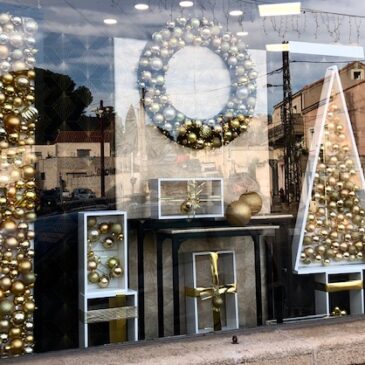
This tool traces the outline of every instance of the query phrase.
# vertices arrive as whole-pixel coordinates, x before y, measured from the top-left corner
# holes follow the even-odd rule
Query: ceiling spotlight
[[[291,3],[285,3],[269,4],[259,5],[259,12],[261,17],[272,16],[273,16],[296,15],[301,13],[301,3],[299,2],[295,2]]]
[[[235,16],[233,17],[241,16],[243,15],[243,11],[241,10],[231,10],[229,13],[230,16]]]
[[[193,1],[180,1],[179,4],[180,7],[186,7],[184,8],[192,7],[194,5]]]
[[[235,34],[239,37],[247,36],[248,34],[248,32],[246,31],[240,31]]]
[[[134,4],[136,5],[134,6],[136,10],[140,10],[142,11],[147,10],[149,9],[149,5],[144,3],[136,3],[138,4]]]
[[[113,25],[117,24],[117,20],[113,18],[106,18],[102,21],[107,25]]]

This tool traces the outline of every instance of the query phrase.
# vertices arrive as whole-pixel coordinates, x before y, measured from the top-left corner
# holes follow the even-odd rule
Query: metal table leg
[[[163,307],[164,303],[163,296],[163,264],[162,266],[163,255],[162,248],[164,237],[157,235],[156,243],[157,275],[157,289],[158,311],[158,336],[163,338],[164,334],[164,312]]]
[[[262,325],[263,323],[262,310],[262,302],[261,281],[261,277],[260,256],[260,236],[256,235],[252,235],[252,237],[254,244],[255,269],[255,273],[256,295],[256,303],[257,321],[257,325]]]
[[[138,225],[137,234],[137,240],[138,272],[138,336],[139,340],[145,340],[145,314],[144,303],[145,305],[144,296],[144,236],[143,221]]]
[[[174,335],[180,335],[180,308],[179,285],[179,266],[178,253],[181,242],[178,238],[172,237],[172,263],[173,285],[173,302],[174,324]]]

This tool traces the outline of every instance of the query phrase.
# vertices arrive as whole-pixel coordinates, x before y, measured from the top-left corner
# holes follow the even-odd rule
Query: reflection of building
[[[294,131],[298,141],[298,151],[302,174],[305,174],[306,156],[312,139],[317,112],[323,84],[323,78],[297,91],[292,97],[292,111]],[[364,167],[365,161],[365,127],[362,123],[362,114],[365,107],[365,64],[358,62],[352,62],[339,71],[344,93],[362,164]],[[279,188],[284,188],[285,174],[283,153],[284,139],[284,133],[281,116],[282,101],[274,106],[272,122],[269,126],[269,138],[271,149],[270,161],[272,177],[273,194],[278,194]]]
[[[35,153],[38,157],[37,168],[40,187],[43,190],[48,190],[59,186],[61,177],[65,181],[67,190],[71,191],[76,188],[88,188],[96,192],[96,196],[100,196],[100,167],[101,163],[100,154],[100,135],[99,131],[60,131],[57,136],[53,144],[35,146]],[[104,145],[105,155],[106,183],[106,192],[109,198],[114,190],[114,176],[115,172],[114,163],[114,158],[111,157],[112,136],[110,132],[105,132],[105,141]]]

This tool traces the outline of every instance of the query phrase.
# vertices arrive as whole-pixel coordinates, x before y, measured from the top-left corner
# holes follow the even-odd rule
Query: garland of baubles
[[[256,102],[256,82],[257,74],[252,61],[247,51],[247,46],[243,38],[224,31],[219,23],[205,18],[186,18],[182,16],[173,21],[168,22],[164,28],[153,34],[153,40],[147,44],[143,51],[139,62],[138,79],[139,88],[143,91],[145,109],[153,122],[165,136],[180,144],[194,149],[217,148],[230,142],[242,133],[246,132],[249,122],[253,115]],[[165,85],[165,76],[168,69],[169,60],[182,48],[193,45],[207,47],[222,58],[230,73],[231,81],[231,87],[229,100],[220,112],[214,117],[207,120],[191,119],[175,108],[170,102]]]
[[[33,261],[34,251],[32,247],[32,242],[34,235],[31,222],[36,218],[35,211],[37,204],[37,197],[35,179],[35,157],[31,150],[31,146],[35,143],[34,136],[38,113],[33,105],[35,100],[34,89],[35,40],[34,35],[38,27],[36,22],[32,19],[13,16],[7,13],[0,13],[0,20],[0,357],[16,356],[33,352],[33,313],[35,309],[35,304],[32,290],[35,280],[33,269]]]
[[[89,283],[98,285],[99,288],[107,288],[113,278],[118,278],[122,276],[124,272],[119,258],[115,256],[103,257],[96,255],[93,249],[96,245],[101,244],[105,250],[105,251],[113,249],[116,245],[124,239],[123,226],[119,223],[109,222],[111,223],[103,222],[98,225],[96,217],[89,217],[87,221],[88,231],[87,269],[88,273],[87,277]]]
[[[312,196],[306,223],[305,234],[303,240],[303,249],[301,253],[301,262],[307,265],[314,264],[330,265],[334,262],[344,264],[348,262],[363,261],[365,245],[365,212],[357,193],[359,189],[358,182],[360,172],[355,170],[355,165],[352,159],[353,152],[348,143],[344,125],[339,117],[342,111],[333,103],[329,108],[325,126],[325,141],[322,146],[320,155],[315,174]]]

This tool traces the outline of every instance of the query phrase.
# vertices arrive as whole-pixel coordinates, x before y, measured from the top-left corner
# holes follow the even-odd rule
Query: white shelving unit
[[[315,300],[316,314],[323,314],[329,316],[334,308],[331,308],[331,302],[330,298],[331,294],[331,291],[319,290],[315,289]],[[335,290],[338,291],[348,291],[349,295],[350,309],[350,313],[351,315],[364,313],[364,292],[363,287],[362,289],[350,290]],[[333,283],[332,278],[333,275],[339,275],[337,274],[330,274],[327,272],[323,273],[317,274],[316,273],[315,278],[316,283],[322,284],[324,288],[328,284]],[[359,281],[363,282],[363,271],[355,271],[353,272],[349,272],[346,274],[349,282]]]
[[[89,343],[89,330],[88,313],[91,313],[90,304],[96,299],[104,299],[107,303],[111,298],[116,298],[120,296],[125,297],[125,305],[130,308],[134,307],[137,308],[137,292],[128,288],[128,250],[127,227],[127,213],[124,211],[96,211],[94,212],[83,212],[79,213],[79,309],[80,313],[79,336],[79,343],[80,347],[88,347]],[[102,259],[113,256],[118,257],[124,273],[121,277],[111,279],[109,286],[106,288],[101,288],[96,284],[88,282],[87,256],[88,248],[88,236],[93,227],[89,228],[87,223],[89,218],[96,218],[96,228],[102,223],[118,223],[122,225],[123,229],[123,239],[116,241],[113,247],[107,249],[103,247],[102,242],[110,233],[101,234],[99,239],[93,244],[93,252]],[[136,341],[138,338],[138,320],[136,314],[131,318],[126,319],[128,324],[127,337],[127,341]]]
[[[185,282],[185,287],[189,288],[206,287],[212,286],[212,282],[203,282],[199,275],[198,268],[202,266],[201,258],[207,261],[204,267],[208,270],[210,276],[210,258],[209,260],[210,252],[195,252],[184,254]],[[215,330],[210,326],[202,327],[199,308],[199,304],[200,298],[186,296],[186,322],[188,334],[206,333]],[[221,314],[222,322],[222,330],[238,329],[239,325],[238,298],[237,293],[231,293],[222,295],[223,300],[225,304]],[[221,285],[236,283],[236,264],[234,251],[216,251],[218,255],[219,280]],[[205,301],[211,305],[212,301],[209,299]],[[212,313],[212,309],[208,310]]]

